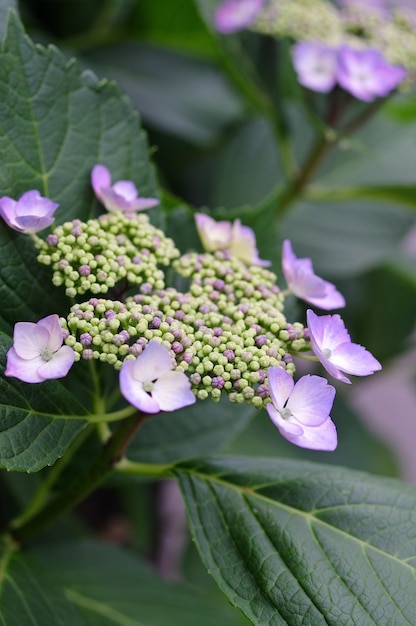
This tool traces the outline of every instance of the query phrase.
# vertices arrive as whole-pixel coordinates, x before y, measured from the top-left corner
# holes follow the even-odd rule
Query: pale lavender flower
[[[327,451],[333,451],[337,445],[337,432],[330,415],[335,395],[335,389],[322,377],[311,375],[304,376],[295,384],[293,379],[286,371],[279,367],[272,366],[267,369],[269,392],[272,403],[266,405],[269,416],[283,437],[294,444],[304,448]]]
[[[264,0],[227,0],[216,7],[214,18],[214,24],[216,29],[223,34],[229,34],[243,29],[248,27],[254,22],[264,3]]]
[[[344,90],[350,93],[358,99],[369,102],[373,101],[378,97],[385,97],[403,81],[406,76],[406,70],[401,67],[392,65],[388,63],[381,52],[376,49],[366,49],[360,50],[351,48],[347,46],[342,46],[339,51],[338,59],[337,78],[338,82]]]
[[[39,191],[35,190],[25,192],[17,202],[8,196],[0,197],[0,214],[9,227],[17,231],[29,234],[33,234],[50,226],[54,220],[53,214],[59,205],[53,202],[49,199],[40,195]]]
[[[314,91],[326,93],[332,90],[336,83],[337,61],[337,50],[316,41],[302,41],[295,44],[292,49],[293,63],[299,83]]]
[[[118,181],[112,185],[110,171],[104,165],[96,165],[93,169],[91,175],[91,183],[96,196],[108,211],[120,211],[128,213],[145,210],[153,207],[159,204],[159,200],[155,198],[147,198],[139,197],[137,188],[133,182],[128,180],[122,180]]]
[[[282,256],[282,266],[284,277],[291,292],[298,297],[314,305],[326,310],[341,308],[345,306],[345,300],[341,293],[337,291],[335,285],[315,275],[312,263],[309,258],[297,258],[293,251],[290,240],[283,241]]]
[[[195,219],[196,227],[203,246],[206,251],[211,252],[218,250],[223,250],[228,248],[231,242],[232,234],[232,224],[228,221],[217,221],[207,215],[200,213],[195,213]]]
[[[66,376],[75,359],[75,354],[72,348],[63,344],[63,331],[60,325],[58,315],[54,314],[40,320],[36,323],[26,322],[18,322],[14,328],[13,345],[7,353],[7,366],[5,372],[6,376],[14,377],[28,383],[39,383],[49,379],[61,378]]]
[[[230,252],[240,260],[249,265],[268,266],[272,265],[270,261],[260,259],[256,245],[256,240],[254,232],[250,227],[242,225],[240,219],[236,219],[232,226],[232,234],[230,246],[229,245]]]
[[[352,382],[343,373],[360,376],[368,376],[381,369],[381,364],[375,359],[373,355],[362,346],[351,342],[350,336],[340,315],[331,315],[317,316],[313,311],[307,310],[307,323],[313,352],[330,375],[336,379],[346,383]]]
[[[195,403],[196,399],[190,388],[190,381],[183,372],[172,370],[172,357],[167,348],[155,341],[150,341],[143,352],[134,360],[125,360],[120,371],[120,389],[122,394],[128,402],[144,413],[153,414],[163,411],[172,411]]]

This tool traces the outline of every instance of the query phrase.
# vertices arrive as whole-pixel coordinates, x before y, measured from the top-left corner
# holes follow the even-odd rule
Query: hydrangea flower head
[[[191,389],[189,380],[183,372],[172,370],[172,358],[167,348],[155,341],[150,341],[144,351],[134,360],[125,360],[120,371],[120,391],[129,403],[145,413],[154,414],[163,411],[172,411],[195,403],[196,398]]]
[[[315,275],[312,263],[309,258],[297,258],[293,251],[290,240],[283,241],[282,256],[282,268],[288,287],[293,294],[302,299],[314,305],[326,310],[341,308],[345,306],[345,300],[341,293],[337,291],[335,285]]]
[[[337,78],[336,74],[337,70],[337,50],[316,41],[301,41],[294,45],[292,51],[294,68],[297,74],[298,80],[302,85],[314,91],[326,93],[332,90],[336,83]]]
[[[313,311],[307,310],[307,320],[313,352],[330,375],[339,380],[346,383],[352,382],[343,373],[360,376],[368,376],[381,369],[381,364],[375,359],[373,355],[362,346],[351,342],[350,336],[340,315],[331,315],[317,316]]]
[[[333,451],[337,445],[337,432],[330,415],[335,395],[335,389],[322,377],[311,375],[304,376],[295,384],[292,377],[280,367],[273,366],[268,368],[269,391],[272,402],[266,406],[269,416],[283,437],[292,443],[304,448],[327,451]]]
[[[32,234],[42,230],[50,226],[54,220],[53,215],[59,204],[53,202],[49,199],[41,196],[38,190],[26,191],[17,202],[8,196],[0,197],[0,214],[9,227],[17,231],[25,233]]]
[[[96,196],[108,211],[121,211],[127,213],[133,213],[151,208],[159,204],[159,200],[155,198],[144,198],[139,196],[136,186],[132,181],[126,180],[121,180],[111,185],[111,174],[107,167],[100,165],[96,165],[93,169],[91,175],[91,183]]]
[[[232,224],[228,221],[217,221],[207,215],[200,213],[196,213],[195,216],[196,227],[204,249],[208,252],[212,252],[218,250],[223,250],[228,248],[231,242],[232,236]]]
[[[219,5],[216,10],[214,16],[214,24],[217,30],[224,34],[232,33],[248,27],[254,22],[264,3],[264,0],[227,0]]]
[[[343,45],[339,51],[338,61],[337,76],[338,83],[342,86],[344,90],[350,93],[358,99],[369,102],[373,101],[378,97],[385,97],[403,81],[406,76],[406,70],[398,66],[392,65],[386,61],[382,53],[376,49],[366,49],[360,50],[351,48]]]
[[[9,350],[7,356],[7,364],[5,375],[17,378],[28,383],[39,383],[49,379],[61,378],[66,376],[75,359],[75,354],[72,348],[63,344],[63,334],[58,315],[54,314],[40,320],[36,323],[26,322],[18,322],[14,328],[13,345]]]

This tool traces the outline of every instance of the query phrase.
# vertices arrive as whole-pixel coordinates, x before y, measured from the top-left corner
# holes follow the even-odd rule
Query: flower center
[[[40,355],[43,361],[47,362],[50,361],[53,355],[53,352],[45,348],[41,353]]]
[[[281,413],[281,417],[284,419],[289,419],[292,415],[292,414],[291,410],[287,407],[283,408],[282,411],[279,413]]]
[[[143,389],[148,393],[149,393],[153,390],[154,384],[152,381],[145,381],[143,384]]]
[[[331,355],[332,355],[332,351],[328,348],[324,348],[322,352],[324,358],[329,359],[330,359]]]

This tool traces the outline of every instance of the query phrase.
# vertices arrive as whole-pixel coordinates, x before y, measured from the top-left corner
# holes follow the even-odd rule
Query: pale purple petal
[[[295,44],[292,51],[294,68],[297,74],[298,81],[304,86],[314,91],[326,93],[332,90],[336,83],[337,61],[337,51],[316,41],[303,41]]]
[[[279,411],[271,404],[267,404],[266,409],[271,419],[282,435],[286,438],[290,436],[295,438],[300,436],[303,434],[304,430],[302,426],[296,422],[288,419],[284,419]]]
[[[5,197],[0,198],[0,214],[3,219],[7,224],[10,227],[21,232],[21,228],[17,224],[15,220],[15,213],[16,201],[11,198],[7,196],[3,196]]]
[[[91,183],[96,196],[101,202],[102,200],[101,190],[107,188],[111,187],[111,175],[109,169],[102,165],[96,165],[93,169],[91,175]]]
[[[121,395],[131,404],[145,413],[152,414],[158,413],[160,409],[158,402],[152,398],[150,394],[144,390],[142,381],[138,380],[135,376],[135,369],[138,359],[146,353],[144,352],[135,361],[131,360],[125,360],[120,370],[119,380]]]
[[[302,434],[298,436],[293,435],[289,433],[286,436],[282,433],[288,441],[300,447],[313,450],[326,451],[333,451],[336,449],[338,441],[336,427],[329,416],[321,425],[314,427],[311,426],[305,427]]]
[[[277,410],[282,410],[291,394],[294,387],[294,381],[292,376],[283,369],[277,366],[270,366],[267,371],[269,393],[273,404]]]
[[[138,191],[133,181],[121,180],[111,185],[111,173],[104,165],[96,165],[93,169],[91,175],[91,183],[96,196],[108,211],[122,211],[128,213],[149,209],[159,204],[159,200],[155,198],[142,198],[138,196]]]
[[[224,250],[228,248],[231,242],[232,234],[232,224],[228,221],[217,221],[207,215],[200,213],[195,213],[195,224],[204,249],[208,252],[212,252],[218,250]]]
[[[381,364],[376,360],[372,354],[361,345],[353,343],[344,343],[337,347],[332,353],[331,360],[333,364],[346,373],[359,376],[365,376],[370,375],[377,371],[381,370]]]
[[[54,220],[53,215],[58,205],[47,198],[42,197],[37,190],[32,190],[23,194],[17,202],[6,196],[0,199],[0,214],[10,227],[20,232],[29,233],[35,233],[48,227]]]
[[[256,240],[254,232],[250,227],[243,226],[240,219],[236,219],[233,224],[232,229],[232,237],[230,246],[230,250],[232,254],[245,263],[249,265],[268,266],[272,265],[270,261],[260,259],[256,245]]]
[[[183,407],[191,405],[196,402],[196,396],[191,392],[190,382],[186,375],[182,372],[176,371],[171,371],[163,374],[155,383],[152,391],[152,395],[159,405],[160,409],[164,411],[173,411]]]
[[[164,374],[172,369],[172,357],[168,349],[156,341],[150,341],[146,348],[136,360],[135,363],[134,375],[135,379],[142,382],[149,381],[155,381]]]
[[[19,218],[29,216],[33,216],[41,218],[50,218],[54,213],[56,209],[59,205],[48,198],[41,196],[38,190],[32,190],[24,193],[20,198],[16,205],[16,217]]]
[[[312,344],[316,346],[318,353],[325,349],[333,351],[339,344],[350,342],[351,340],[348,332],[342,319],[339,314],[318,316],[312,310],[307,309],[307,324],[310,332]]]
[[[45,361],[41,359],[41,363],[38,367],[38,373],[42,380],[51,379],[55,379],[64,377],[67,375],[75,360],[75,351],[69,346],[64,345],[52,355],[49,361]]]
[[[136,186],[132,181],[124,180],[120,180],[113,185],[113,189],[116,193],[127,201],[133,200],[137,198],[138,192]]]
[[[49,351],[55,352],[59,350],[62,345],[63,341],[63,335],[62,328],[60,324],[58,315],[54,314],[46,317],[37,322],[37,327],[43,328],[47,330],[49,337],[46,347]]]
[[[264,3],[264,0],[226,0],[217,7],[214,16],[214,24],[216,29],[223,34],[228,34],[246,28],[252,24],[256,18]]]
[[[44,363],[40,355],[39,355],[34,358],[29,360],[21,358],[17,353],[14,347],[12,345],[7,354],[7,365],[4,374],[10,377],[14,377],[24,382],[31,383],[39,383],[45,380],[38,374],[38,367]]]
[[[295,385],[290,397],[287,403],[287,407],[292,413],[298,422],[305,426],[318,426],[324,422],[328,417],[332,407],[335,395],[335,388],[328,384],[327,380],[319,376],[311,375],[306,375],[299,379]]]
[[[333,284],[321,278],[314,274],[313,266],[311,260],[307,258],[297,258],[293,252],[291,244],[289,240],[284,240],[282,250],[282,265],[283,273],[289,289],[293,294],[302,299],[321,308],[326,310],[345,306],[345,300],[342,295]]]
[[[41,355],[42,352],[46,347],[49,341],[50,337],[48,330],[40,325],[32,322],[19,322],[14,325],[13,344],[14,348],[17,354],[21,359],[28,360],[34,359]]]

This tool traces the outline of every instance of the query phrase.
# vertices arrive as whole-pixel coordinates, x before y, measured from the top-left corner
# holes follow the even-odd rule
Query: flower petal
[[[64,345],[57,351],[53,355],[49,361],[42,361],[37,370],[38,374],[43,380],[61,378],[67,375],[75,360],[75,352],[70,346]]]
[[[49,339],[45,348],[52,352],[56,352],[62,346],[63,342],[63,333],[62,328],[60,324],[58,315],[53,314],[38,321],[36,325],[38,327],[45,328],[49,335]]]
[[[346,373],[361,376],[365,376],[370,375],[377,371],[381,370],[382,366],[372,354],[361,345],[354,343],[344,343],[337,347],[334,351],[330,359],[333,364]]]
[[[3,219],[9,227],[19,231],[23,231],[16,222],[15,217],[16,201],[9,197],[5,196],[0,199],[0,214]]]
[[[311,375],[306,375],[299,379],[295,385],[293,390],[287,403],[287,408],[289,408],[296,419],[304,426],[318,426],[324,422],[328,417],[332,408],[335,395],[335,388],[328,384],[327,380],[319,376]]]
[[[335,425],[329,416],[321,425],[314,427],[310,426],[303,429],[302,435],[296,436],[289,433],[284,437],[292,443],[300,447],[313,450],[328,451],[332,451],[336,449],[337,445],[337,433]]]
[[[218,222],[209,216],[201,213],[195,213],[195,224],[204,249],[208,252],[227,249],[231,243],[232,231],[232,224],[228,221],[218,221]]]
[[[326,93],[332,90],[336,83],[337,59],[337,51],[316,41],[301,41],[294,45],[292,51],[294,68],[296,72],[299,83],[308,88],[314,91]]]
[[[334,350],[339,344],[347,343],[351,341],[349,334],[342,319],[338,314],[318,316],[312,311],[308,309],[307,314],[307,323],[311,338],[312,345],[316,346],[319,352],[325,349]],[[320,356],[315,352],[318,357]]]
[[[279,411],[283,410],[287,401],[291,394],[294,387],[294,380],[290,374],[280,367],[276,366],[270,366],[267,371],[269,392],[274,407]]]
[[[102,202],[101,190],[105,188],[109,188],[111,185],[111,175],[109,169],[102,165],[96,165],[93,169],[91,173],[91,183],[96,196]]]
[[[158,402],[143,389],[143,383],[135,377],[135,369],[137,364],[137,360],[145,353],[143,352],[135,361],[131,360],[125,360],[121,368],[119,378],[120,390],[124,398],[131,404],[145,413],[152,414],[158,413],[160,409]]]
[[[24,382],[31,383],[39,383],[45,380],[38,374],[38,367],[44,363],[40,355],[37,356],[29,360],[21,358],[17,353],[14,347],[12,345],[7,354],[7,365],[4,374],[7,376],[14,377]]]
[[[115,183],[112,187],[115,192],[120,196],[129,202],[133,200],[138,197],[138,192],[136,186],[132,181],[126,180],[120,180]]]
[[[196,402],[196,396],[191,392],[190,382],[186,375],[182,372],[176,371],[171,371],[163,374],[154,384],[152,395],[159,405],[161,410],[166,411],[173,411],[183,407],[191,405]]]
[[[224,34],[232,33],[243,29],[251,25],[264,4],[264,0],[226,0],[217,7],[214,16],[214,23],[217,30]]]
[[[134,376],[136,380],[143,382],[150,381],[154,381],[167,372],[172,370],[172,357],[168,349],[157,341],[151,340],[144,350],[135,361]]]
[[[232,236],[230,246],[230,250],[233,255],[248,265],[255,265],[267,267],[271,265],[270,261],[260,259],[256,245],[256,240],[254,232],[250,227],[242,225],[240,219],[236,219],[233,224],[232,229]]]
[[[303,427],[290,419],[283,419],[279,411],[271,404],[267,404],[266,409],[272,421],[282,435],[284,437],[288,439],[289,436],[294,437],[298,437],[302,435],[304,431]]]
[[[34,359],[41,355],[46,348],[48,344],[50,337],[48,330],[37,324],[30,322],[19,322],[15,324],[13,338],[13,346],[18,356],[25,360],[29,360]]]

